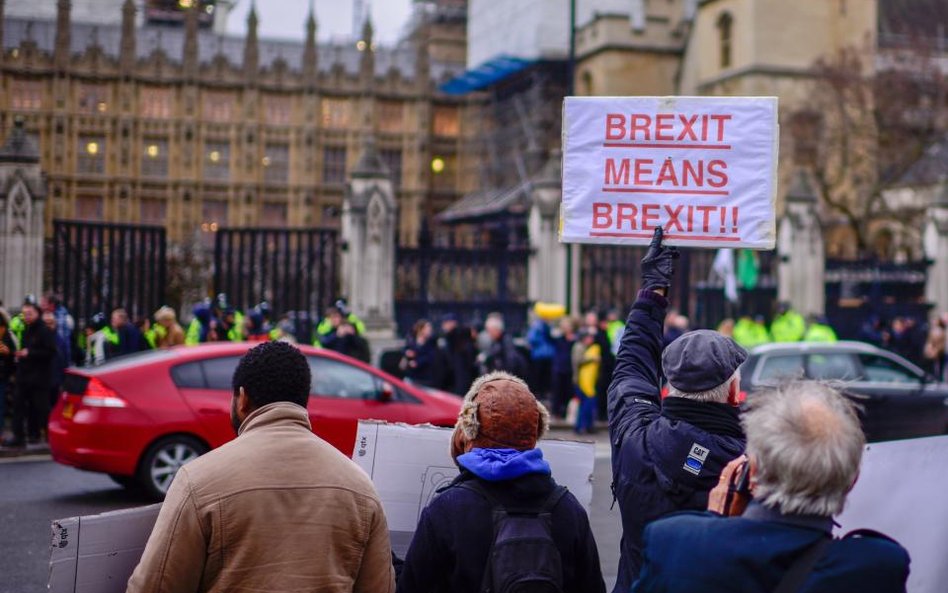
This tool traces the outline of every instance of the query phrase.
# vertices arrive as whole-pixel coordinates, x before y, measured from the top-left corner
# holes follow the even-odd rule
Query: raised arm
[[[610,429],[613,444],[617,442],[616,436],[624,433],[630,423],[640,418],[651,418],[660,412],[660,391],[662,336],[663,325],[668,303],[666,297],[672,278],[675,260],[678,256],[677,249],[662,246],[663,233],[660,226],[656,231],[641,266],[643,279],[642,286],[631,309],[616,358],[616,365],[608,392],[608,406]]]

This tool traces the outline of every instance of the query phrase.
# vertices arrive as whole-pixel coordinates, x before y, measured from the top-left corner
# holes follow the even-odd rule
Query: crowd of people
[[[238,438],[183,467],[173,481],[143,555],[130,580],[128,591],[178,590],[196,591],[324,589],[394,593],[508,591],[605,592],[606,588],[588,514],[575,497],[557,483],[538,443],[549,427],[549,412],[524,380],[504,370],[493,370],[475,379],[466,392],[450,441],[450,454],[460,473],[423,507],[404,559],[392,552],[385,512],[370,480],[356,465],[312,434],[306,409],[312,372],[304,356],[288,344],[262,343],[244,355],[234,374],[231,417]],[[904,592],[911,561],[905,547],[883,534],[861,529],[836,539],[832,520],[842,509],[858,476],[865,440],[854,405],[836,390],[817,382],[797,381],[752,396],[743,412],[739,405],[740,366],[748,353],[730,337],[709,329],[686,332],[665,346],[664,328],[677,251],[663,245],[659,228],[641,264],[643,280],[620,337],[607,395],[613,486],[622,521],[619,572],[613,593],[853,591]],[[433,326],[421,322],[413,331],[411,352],[405,351],[406,372],[432,356]],[[497,343],[498,364],[518,364],[503,360],[504,328],[496,317],[486,327],[482,355]],[[594,336],[581,330],[582,365],[604,356]],[[302,534],[321,551],[317,556],[287,533]],[[580,366],[578,388],[593,391]],[[668,396],[661,398],[663,377],[668,381]]]

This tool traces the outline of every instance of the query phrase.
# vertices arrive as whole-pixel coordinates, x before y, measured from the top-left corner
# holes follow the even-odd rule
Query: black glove
[[[671,280],[674,273],[674,262],[680,255],[676,247],[666,247],[662,245],[663,233],[662,226],[657,226],[647,252],[641,262],[642,282],[643,288],[647,290],[665,289],[666,293],[671,284]]]

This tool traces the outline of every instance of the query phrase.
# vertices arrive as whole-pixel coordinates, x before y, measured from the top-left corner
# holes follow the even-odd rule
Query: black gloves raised
[[[671,280],[674,273],[674,261],[681,255],[676,247],[667,247],[662,245],[663,230],[660,226],[655,229],[653,237],[646,254],[641,261],[642,287],[647,290],[665,289],[667,291],[671,284]]]

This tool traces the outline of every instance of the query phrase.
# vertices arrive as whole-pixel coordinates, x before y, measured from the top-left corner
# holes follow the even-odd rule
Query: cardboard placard
[[[76,517],[54,521],[51,526],[52,534],[48,588],[51,593],[121,593],[126,590],[128,580],[138,563],[156,521],[161,504],[115,511],[92,516]]]
[[[841,536],[852,530],[864,528],[876,530],[896,539],[909,552],[911,563],[907,589],[908,593],[943,593],[948,582],[948,563],[945,558],[948,547],[948,501],[944,493],[948,490],[948,477],[944,470],[948,452],[948,435],[869,444],[866,448],[859,477],[848,498],[845,510],[837,519],[839,525],[835,535]]]
[[[776,235],[775,212],[778,140],[777,101],[775,97],[728,98],[708,97],[566,97],[563,105],[563,190],[560,237],[563,242],[647,245],[656,226],[663,226],[667,244],[696,247],[774,249]]]
[[[434,497],[438,488],[448,484],[459,474],[448,452],[453,429],[428,426],[413,426],[360,420],[352,459],[371,477],[382,501],[390,532],[393,551],[402,558],[406,553],[421,512]],[[551,466],[554,479],[569,490],[588,511],[592,496],[592,476],[595,460],[595,444],[547,439],[541,441],[538,446]]]

